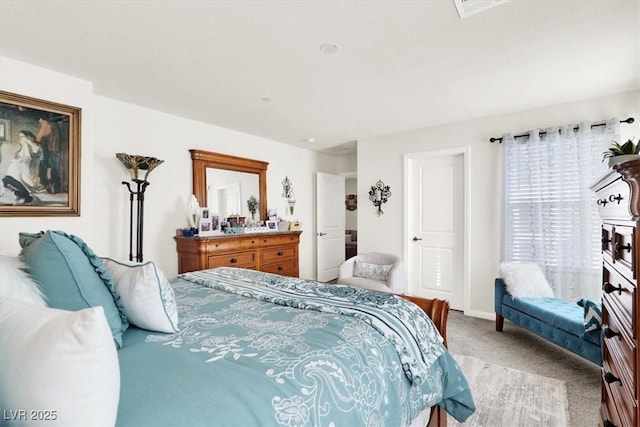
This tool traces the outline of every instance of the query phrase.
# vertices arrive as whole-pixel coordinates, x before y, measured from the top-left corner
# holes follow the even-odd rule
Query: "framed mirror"
[[[201,150],[190,149],[192,164],[192,177],[193,193],[202,207],[208,207],[213,211],[225,216],[220,210],[233,210],[237,207],[241,210],[238,215],[247,210],[247,201],[255,187],[251,182],[254,174],[257,178],[259,216],[258,220],[267,220],[267,190],[266,175],[268,163],[261,161]],[[226,191],[219,197],[213,197],[209,200],[209,191]],[[217,176],[221,182],[210,182],[212,177],[216,177],[216,171],[224,172]],[[216,202],[217,207],[209,205],[217,198],[225,200],[220,204]],[[247,191],[242,191],[243,186]]]

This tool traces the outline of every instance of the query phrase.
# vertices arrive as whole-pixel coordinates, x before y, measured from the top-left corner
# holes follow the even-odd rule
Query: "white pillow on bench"
[[[534,263],[503,262],[500,267],[500,276],[505,282],[508,293],[514,298],[530,297],[539,298],[553,298],[554,294],[543,273],[539,266]]]

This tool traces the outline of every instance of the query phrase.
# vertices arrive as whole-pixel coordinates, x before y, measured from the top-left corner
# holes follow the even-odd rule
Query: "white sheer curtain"
[[[613,140],[619,141],[619,119],[612,119],[603,126],[592,127],[590,123],[530,131],[528,137],[515,138],[508,134],[503,136],[503,261],[535,262],[542,268],[557,297],[572,301],[581,298],[599,299],[601,283],[601,264],[600,221],[594,195],[589,187],[608,170],[602,159],[602,154]]]

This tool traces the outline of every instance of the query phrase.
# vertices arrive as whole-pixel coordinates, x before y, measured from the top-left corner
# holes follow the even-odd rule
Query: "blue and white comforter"
[[[328,286],[309,281],[241,269],[220,268],[181,275],[172,281],[179,307],[179,333],[161,334],[133,328],[126,332],[123,348],[119,351],[122,381],[118,425],[189,425],[358,426],[407,425],[425,408],[439,404],[458,420],[465,420],[475,409],[466,380],[455,361],[442,345],[441,338],[432,323],[418,307],[396,296],[343,286]]]

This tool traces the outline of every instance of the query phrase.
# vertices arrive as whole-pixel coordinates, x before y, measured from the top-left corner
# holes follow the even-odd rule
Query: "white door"
[[[339,175],[317,172],[316,177],[316,214],[317,268],[317,281],[326,282],[337,278],[338,266],[345,260],[345,208],[344,204],[345,194],[345,177]]]
[[[218,202],[209,203],[212,206],[218,206],[219,212],[223,217],[228,217],[232,215],[238,215],[242,214],[240,200],[241,196],[240,189],[240,182],[234,183],[218,187],[217,196]],[[213,199],[209,198],[207,199],[210,201]]]
[[[405,156],[405,173],[407,193],[406,207],[407,225],[407,269],[409,285],[409,293],[428,298],[438,298],[448,300],[452,309],[464,310],[465,304],[464,295],[467,277],[467,265],[465,245],[466,198],[465,193],[465,159],[466,151],[439,151],[431,153],[409,154]]]

